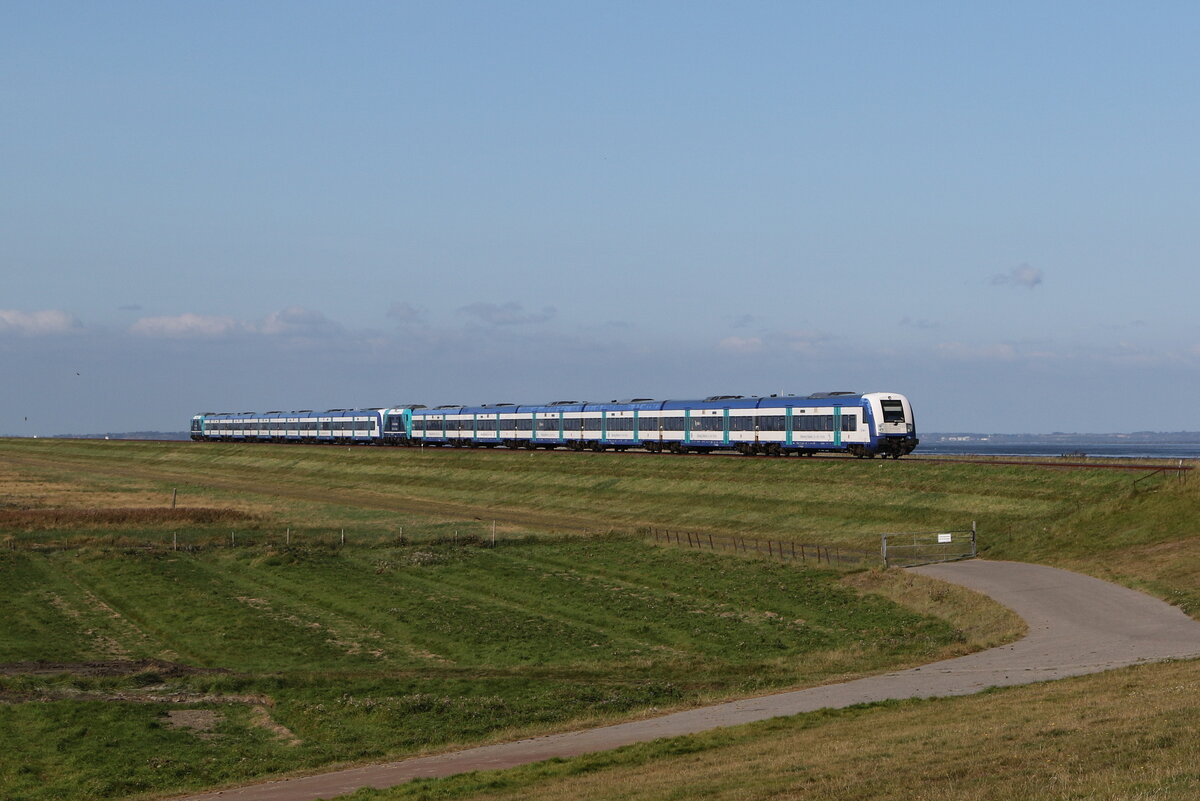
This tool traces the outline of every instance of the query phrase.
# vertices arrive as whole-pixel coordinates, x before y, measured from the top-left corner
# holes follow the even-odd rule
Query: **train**
[[[197,441],[364,444],[433,447],[561,448],[598,451],[638,449],[654,453],[698,453],[734,451],[749,455],[810,456],[819,453],[843,453],[862,458],[887,457],[897,459],[912,452],[919,443],[909,398],[899,393],[836,391],[799,396],[785,395],[755,396],[719,395],[697,400],[660,400],[637,398],[596,403],[566,399],[538,405],[503,403],[477,406],[405,404],[371,408],[195,414],[191,420],[190,436]]]

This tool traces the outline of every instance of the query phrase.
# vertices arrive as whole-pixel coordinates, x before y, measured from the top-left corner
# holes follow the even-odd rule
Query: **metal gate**
[[[882,557],[885,566],[909,567],[918,565],[974,558],[977,554],[976,524],[973,520],[970,529],[919,533],[887,533],[882,535]]]

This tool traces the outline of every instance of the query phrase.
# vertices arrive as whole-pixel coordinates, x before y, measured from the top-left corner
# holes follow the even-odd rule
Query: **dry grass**
[[[85,528],[90,529],[124,528],[132,526],[138,528],[238,522],[243,523],[254,519],[251,515],[237,510],[210,508],[139,508],[59,509],[16,509],[0,510],[0,528],[27,532]]]
[[[842,582],[864,593],[877,594],[921,614],[934,616],[947,621],[962,637],[961,643],[947,654],[947,658],[964,654],[1014,641],[1027,633],[1027,625],[1018,615],[982,594],[961,586],[941,581],[900,569],[877,569],[848,575]]]
[[[1194,757],[1200,752],[1200,663],[1193,661],[1142,666],[1069,680],[1012,688],[969,697],[903,703],[806,715],[499,773],[483,773],[434,782],[420,782],[386,791],[361,793],[361,799],[468,798],[478,801],[547,801],[567,798],[636,801],[701,798],[728,801],[821,799],[831,801],[991,801],[1088,799],[1092,801],[1191,801],[1200,796],[1200,774]]]

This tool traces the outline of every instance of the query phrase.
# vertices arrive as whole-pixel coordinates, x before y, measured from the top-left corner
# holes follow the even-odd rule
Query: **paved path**
[[[185,801],[309,801],[349,793],[360,787],[389,787],[417,777],[440,777],[473,770],[501,769],[548,759],[606,750],[629,744],[817,710],[891,699],[965,695],[993,686],[1014,685],[1098,672],[1143,661],[1200,655],[1200,624],[1170,605],[1146,595],[1101,580],[1049,567],[1021,563],[978,560],[914,568],[916,572],[976,589],[1015,611],[1029,624],[1029,635],[1014,643],[956,659],[839,684],[753,698],[595,729],[545,736],[434,756],[417,758],[191,796]]]

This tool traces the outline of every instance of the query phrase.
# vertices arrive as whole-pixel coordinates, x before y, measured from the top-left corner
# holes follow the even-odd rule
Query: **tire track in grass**
[[[80,615],[94,627],[88,632],[111,658],[126,659],[133,657],[154,657],[170,661],[176,660],[178,655],[151,636],[130,617],[128,608],[123,612],[116,607],[122,604],[95,572],[94,563],[86,558],[73,558],[67,553],[57,560],[58,571],[77,591],[84,604],[89,611]],[[108,600],[103,599],[100,594],[107,594]]]
[[[566,570],[571,570],[602,586],[608,584],[624,585],[630,592],[649,592],[669,604],[691,607],[695,611],[723,618],[735,618],[750,625],[783,619],[806,626],[821,636],[833,639],[839,637],[839,629],[812,620],[814,609],[810,601],[788,603],[789,599],[780,598],[774,609],[763,609],[763,598],[746,595],[728,600],[713,600],[713,586],[707,584],[702,591],[690,592],[681,581],[671,588],[651,586],[647,581],[647,573],[659,578],[655,571],[661,567],[650,559],[640,563],[646,567],[641,573],[632,573],[619,567],[606,572],[580,570],[577,566],[580,562],[572,562],[561,559],[546,559],[544,563]],[[721,573],[740,567],[736,562],[723,563]],[[720,589],[721,594],[732,592],[734,588],[724,585]],[[650,549],[647,553],[655,556],[658,549]],[[762,576],[756,574],[752,580],[761,581]],[[627,563],[608,562],[611,565]],[[687,559],[689,555],[681,554],[682,558]]]
[[[643,584],[625,581],[623,589],[643,607],[656,606],[664,610],[664,614],[643,613],[639,610],[624,609],[628,614],[603,614],[603,610],[611,610],[613,599],[599,590],[607,589],[604,580],[592,580],[573,570],[560,568],[563,573],[547,573],[552,567],[506,552],[497,558],[513,560],[513,566],[522,565],[521,571],[539,571],[544,582],[538,587],[530,586],[526,576],[515,573],[506,574],[509,581],[498,583],[511,603],[546,615],[552,608],[555,618],[601,634],[607,639],[636,646],[627,658],[642,659],[652,654],[681,659],[694,659],[702,654],[696,648],[697,639],[684,633],[683,626],[668,622],[667,609],[680,606],[669,592],[656,592]],[[471,585],[470,577],[461,577],[453,583],[462,591]],[[634,630],[635,626],[654,630],[655,636],[649,639]],[[547,577],[555,582],[558,592],[545,589]],[[580,577],[578,581],[564,580],[563,575]],[[577,592],[589,583],[586,593]],[[568,603],[566,599],[575,599],[576,603]],[[678,615],[682,610],[670,609]]]
[[[46,560],[17,553],[0,554],[0,563],[6,582],[6,591],[0,594],[0,619],[3,623],[4,638],[0,638],[0,662],[25,659],[35,645],[37,653],[49,661],[78,661],[103,656],[103,650],[96,650],[95,640],[80,611],[70,600],[77,591],[65,578],[49,568]]]
[[[457,592],[471,593],[486,579],[491,581],[491,594],[488,599],[501,597],[511,606],[576,627],[617,642],[623,641],[635,649],[660,649],[662,644],[636,637],[632,632],[623,631],[620,637],[614,638],[611,629],[611,618],[600,620],[589,614],[587,604],[564,602],[572,588],[570,581],[561,581],[561,576],[554,575],[559,591],[548,590],[545,582],[537,582],[536,586],[531,586],[527,572],[531,570],[545,570],[544,566],[533,566],[527,560],[509,550],[489,550],[484,553],[491,563],[487,568],[470,562],[467,567],[471,574],[461,573],[453,575],[442,573],[437,579]],[[494,581],[497,567],[504,572],[505,581]],[[688,654],[677,652],[682,657]]]
[[[160,640],[195,664],[241,669],[266,660],[274,669],[281,658],[306,661],[327,651],[323,640],[303,630],[289,631],[285,637],[267,614],[238,602],[226,577],[205,569],[200,560],[185,556],[170,558],[137,555],[121,560],[105,560],[102,564],[113,567],[113,572],[105,574],[106,585],[130,615],[143,619],[143,627],[154,632]],[[141,610],[154,610],[147,616]]]
[[[361,602],[348,609],[339,607],[334,599],[314,589],[317,585],[311,574],[289,576],[286,571],[303,569],[308,566],[249,566],[232,559],[222,563],[222,569],[237,566],[238,586],[245,592],[268,595],[270,599],[263,599],[265,612],[293,625],[305,626],[327,633],[327,640],[350,657],[368,655],[397,667],[408,668],[447,663],[442,657],[407,645],[410,629],[401,625],[401,632],[388,632],[377,626],[381,621],[395,625],[395,620],[376,614],[371,607],[371,592],[364,589],[373,578],[358,570],[340,570],[337,584],[346,594],[345,599],[356,598]],[[323,579],[328,580],[328,569],[338,564],[330,562],[321,564]],[[238,599],[252,606],[254,599],[243,596]],[[224,572],[227,579],[234,573]],[[376,582],[369,585],[378,589]]]
[[[506,637],[495,636],[485,641],[477,640],[478,647],[488,648],[492,657],[498,656],[494,649],[499,645],[513,643],[514,623],[518,626],[517,632],[528,628],[544,628],[548,625],[559,627],[558,636],[541,634],[530,641],[540,649],[552,644],[561,647],[572,639],[569,633],[573,630],[587,632],[589,640],[614,641],[613,637],[595,626],[581,624],[567,616],[547,613],[543,608],[532,608],[529,604],[499,597],[493,592],[479,590],[477,584],[463,584],[450,581],[443,577],[408,574],[404,578],[413,585],[424,586],[429,591],[438,593],[454,606],[455,611],[450,617],[462,620],[462,610],[479,611],[482,617],[504,610],[515,615],[501,622],[509,626]],[[537,663],[531,653],[523,653],[510,663],[517,665]],[[561,661],[561,650],[555,653],[546,652],[544,659]],[[591,656],[587,651],[576,649],[581,658]],[[479,660],[479,654],[467,654],[475,661]],[[507,651],[514,650],[522,646],[512,645]]]

